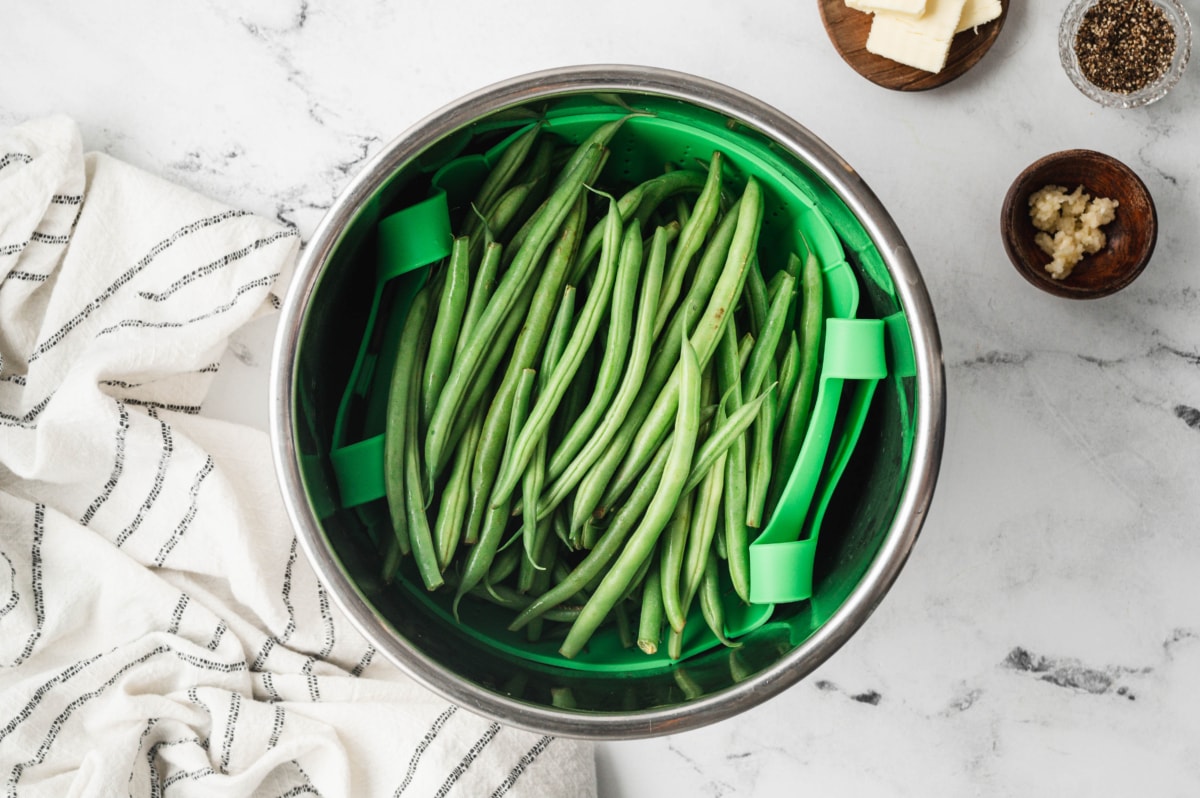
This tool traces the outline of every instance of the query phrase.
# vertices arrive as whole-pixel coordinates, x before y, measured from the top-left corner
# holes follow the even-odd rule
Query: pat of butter
[[[870,52],[912,67],[933,73],[940,72],[945,65],[951,44],[960,20],[966,0],[927,0],[925,13],[918,18],[892,12],[876,12],[866,44],[866,49]]]
[[[850,8],[869,13],[881,12],[891,12],[902,13],[914,16],[919,16],[925,13],[927,0],[845,0],[845,5]]]
[[[955,32],[961,32],[990,22],[998,18],[1002,12],[1001,0],[967,0],[964,6],[960,20]]]

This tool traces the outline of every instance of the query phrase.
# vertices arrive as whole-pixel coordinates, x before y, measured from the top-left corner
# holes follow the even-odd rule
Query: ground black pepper
[[[1101,0],[1084,14],[1074,44],[1082,73],[1089,82],[1105,91],[1126,94],[1135,92],[1155,82],[1166,72],[1174,55],[1176,44],[1175,31],[1168,17],[1158,6],[1148,0]]]

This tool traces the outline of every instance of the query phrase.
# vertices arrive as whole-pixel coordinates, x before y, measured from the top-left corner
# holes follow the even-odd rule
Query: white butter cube
[[[987,23],[999,17],[1002,12],[1001,0],[967,0],[964,6],[960,20],[957,27],[956,32],[961,32]]]
[[[847,7],[868,13],[883,12],[889,12],[902,13],[914,16],[919,16],[925,13],[927,0],[844,0]]]
[[[912,67],[933,73],[940,72],[945,65],[952,40],[958,26],[966,0],[927,0],[925,14],[918,18],[892,12],[876,12],[866,45],[868,51]]]

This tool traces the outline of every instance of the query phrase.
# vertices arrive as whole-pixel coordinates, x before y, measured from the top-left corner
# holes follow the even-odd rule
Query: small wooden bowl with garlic
[[[1089,299],[1111,295],[1129,285],[1146,267],[1156,246],[1158,229],[1157,214],[1153,200],[1144,182],[1128,166],[1111,156],[1090,150],[1076,149],[1053,153],[1036,161],[1020,173],[1005,196],[1001,216],[1001,231],[1005,250],[1016,269],[1027,281],[1051,294],[1064,298]]]

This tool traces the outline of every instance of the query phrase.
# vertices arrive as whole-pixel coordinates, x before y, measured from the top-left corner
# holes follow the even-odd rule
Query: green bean
[[[746,523],[748,527],[756,529],[762,526],[769,486],[773,469],[773,449],[777,410],[777,393],[773,390],[768,390],[764,395],[758,416],[753,426],[748,468],[747,509]]]
[[[524,593],[533,591],[537,596],[548,588],[550,575],[549,570],[558,546],[558,538],[551,533],[553,519],[548,518],[538,521],[535,536],[535,554],[532,558],[526,557],[522,562],[517,584],[518,590]],[[545,579],[540,578],[544,575]]]
[[[473,205],[478,211],[485,215],[491,211],[494,202],[507,188],[509,184],[516,176],[538,138],[542,128],[541,124],[535,124],[511,142],[503,151],[477,191]]]
[[[755,337],[748,332],[739,340],[737,353],[741,371],[744,370],[747,364],[755,343]]]
[[[764,326],[759,330],[755,344],[746,368],[746,374],[743,389],[746,394],[753,394],[759,391],[769,370],[776,362],[776,354],[783,332],[788,306],[794,303],[793,280],[786,272],[779,272],[783,276],[781,289],[770,306],[764,321]]]
[[[409,538],[418,572],[427,590],[433,591],[441,587],[443,583],[428,517],[426,511],[427,501],[422,489],[422,479],[420,459],[420,437],[418,433],[420,416],[420,392],[411,388],[407,392],[407,404],[404,457],[405,506]],[[407,376],[419,386],[419,373],[424,346],[417,360],[417,372]]]
[[[610,199],[607,230],[600,266],[595,282],[580,312],[576,326],[552,374],[547,380],[546,389],[540,394],[511,449],[511,457],[497,478],[493,501],[508,499],[539,440],[543,437],[565,392],[576,372],[585,352],[590,346],[612,295],[621,249],[622,222],[615,199]]]
[[[668,627],[667,631],[668,641],[668,657],[673,661],[678,661],[682,656],[682,649],[683,633]]]
[[[675,200],[675,219],[680,226],[686,225],[691,216],[691,208],[687,203],[684,197],[678,195]]]
[[[504,246],[498,242],[490,241],[485,245],[482,261],[470,291],[470,296],[457,337],[455,348],[455,357],[459,354],[468,342],[481,315],[495,287]]]
[[[523,540],[525,552],[529,560],[533,561],[538,542],[539,522],[537,516],[537,499],[541,492],[544,480],[547,451],[547,440],[543,436],[537,443],[534,454],[526,468],[522,480],[523,506]]]
[[[749,602],[749,534],[746,522],[747,510],[747,448],[744,436],[738,436],[728,450],[725,465],[725,499],[723,503],[724,541],[729,574],[735,590],[743,601]]]
[[[721,514],[724,489],[725,468],[724,463],[727,455],[723,453],[706,475],[697,492],[695,508],[684,555],[681,597],[684,617],[699,587],[707,558],[712,549],[712,543]],[[682,623],[678,628],[682,630]]]
[[[546,197],[538,206],[510,236],[506,248],[505,265],[508,266],[533,233],[538,223],[539,216],[544,215],[546,207],[550,204],[550,198]],[[589,172],[583,175],[583,186],[591,186],[601,173],[610,154],[608,150],[604,149]],[[539,187],[535,184],[531,189],[531,193]]]
[[[556,189],[562,186],[566,181],[566,176],[585,160],[585,154],[593,147],[605,148],[620,129],[629,119],[635,116],[642,116],[646,114],[632,113],[607,123],[598,126],[581,142],[577,145],[566,163],[563,167],[557,180],[554,185]]]
[[[661,641],[664,616],[664,606],[659,573],[652,566],[643,584],[637,641],[638,647],[648,655],[656,654]]]
[[[485,589],[489,592],[493,592],[496,585],[500,585],[517,570],[522,558],[520,549],[510,548],[497,553],[483,579]]]
[[[533,600],[528,596],[521,594],[509,587],[497,584],[492,586],[491,591],[481,587],[477,587],[469,591],[470,595],[487,601],[501,607],[515,611],[520,611],[526,608]],[[559,622],[572,622],[577,617],[582,607],[570,605],[563,605],[544,613],[543,617],[547,620]]]
[[[639,567],[651,554],[680,497],[695,447],[699,423],[701,368],[693,344],[688,339],[682,346],[677,387],[677,409],[671,449],[656,491],[639,525],[629,537],[619,555],[571,627],[558,651],[568,659],[577,655],[625,591]]]
[[[790,278],[793,285],[796,279],[785,270],[780,270],[773,275],[766,285],[766,292],[769,301],[773,301],[779,290],[787,284],[784,278]]]
[[[712,433],[704,441],[697,450],[692,468],[686,483],[685,490],[695,489],[714,466],[717,460],[726,454],[739,439],[744,442],[744,434],[757,418],[762,405],[773,389],[769,389],[741,406],[714,428]],[[732,392],[728,392],[726,397],[731,396]],[[728,404],[732,404],[731,400],[727,399]]]
[[[492,391],[475,455],[472,463],[470,496],[464,542],[473,545],[477,543],[488,506],[488,499],[503,455],[513,398],[520,371],[513,368],[511,363],[499,387]],[[524,313],[514,313],[507,321],[497,340],[509,340],[524,323]],[[526,287],[517,309],[527,311],[536,287],[531,282]],[[498,346],[489,355],[489,359],[501,360],[508,354]],[[472,391],[467,400],[473,399],[477,389],[481,396],[488,392],[489,386],[484,385]]]
[[[700,259],[690,281],[688,292],[673,312],[661,342],[649,366],[646,381],[647,392],[654,394],[648,398],[653,401],[669,382],[679,359],[679,344],[682,332],[688,323],[697,325],[707,303],[711,300],[724,270],[737,228],[741,203],[740,198],[735,205],[717,226]]]
[[[643,212],[657,208],[666,198],[687,191],[701,189],[706,179],[705,175],[695,170],[678,170],[663,174],[639,184],[622,196],[617,204],[622,219],[637,220],[639,228],[644,226]],[[604,222],[602,219],[592,227],[580,251],[580,255],[569,278],[577,280],[590,266],[592,261],[600,252],[604,234]]]
[[[504,455],[501,462],[501,472],[512,467],[513,446],[520,434],[529,412],[537,377],[536,369],[526,368],[522,372],[518,382],[510,417]]]
[[[573,324],[575,306],[576,288],[572,285],[566,285],[562,291],[562,297],[553,319],[543,352],[543,357],[539,374],[540,387],[544,387],[545,381],[559,360],[568,340]]]
[[[385,425],[384,456],[385,493],[389,507],[393,531],[400,552],[406,554],[411,551],[411,538],[408,527],[406,506],[409,487],[406,476],[405,444],[410,434],[416,434],[415,428],[409,428],[408,417],[409,396],[416,392],[412,377],[418,366],[423,346],[421,333],[426,321],[430,304],[430,292],[423,287],[413,299],[403,326],[390,381]]]
[[[549,588],[552,575],[550,567],[554,560],[558,545],[558,539],[549,533],[550,518],[541,522],[546,530],[542,535],[542,540],[537,555],[537,562],[544,563],[540,570],[535,569],[528,558],[522,559],[517,588],[521,594],[541,595]],[[526,638],[531,641],[538,641],[541,637],[544,618],[536,618],[526,626]]]
[[[782,361],[779,368],[779,384],[776,395],[784,402],[792,395],[797,381],[799,377],[800,355],[797,339],[794,330],[787,330],[781,345],[783,352]],[[778,436],[779,428],[779,422],[783,420],[783,413],[778,414],[775,432]]]
[[[681,630],[685,622],[686,610],[681,599],[680,580],[684,556],[689,530],[692,525],[694,503],[691,494],[684,493],[679,501],[659,543],[659,576],[661,596],[665,615],[670,626]]]
[[[434,538],[440,570],[444,571],[452,560],[461,539],[469,500],[471,466],[483,425],[483,413],[481,409],[476,411],[461,444],[456,451],[450,474],[441,493],[441,502],[434,525]]]
[[[471,240],[468,252],[472,262],[479,258],[481,250],[489,243],[503,237],[517,218],[535,187],[532,183],[522,183],[513,186],[505,191],[499,198],[490,212],[476,223],[475,230],[482,226],[482,231],[468,236]]]
[[[752,528],[761,527],[773,465],[773,448],[777,401],[775,392],[767,392],[754,425],[749,463],[746,524]],[[771,303],[758,338],[747,365],[744,388],[748,394],[757,392],[764,379],[776,369],[776,355],[788,309],[794,303],[793,278],[786,272],[780,271],[779,287]]]
[[[627,469],[618,485],[613,486],[613,476],[622,465],[651,411],[656,408],[660,395],[670,384],[678,366],[679,350],[675,342],[682,340],[688,311],[698,313],[718,282],[736,230],[737,214],[729,214],[718,227],[700,260],[687,297],[677,310],[661,347],[651,360],[635,397],[607,445],[578,480],[572,511],[572,529],[578,528],[593,513],[602,517],[607,511],[606,505],[636,476],[636,469]],[[637,452],[632,459],[641,463],[641,454]],[[668,426],[670,422],[662,422],[660,429]]]
[[[462,400],[473,382],[489,382],[492,374],[480,373],[480,367],[488,350],[500,345],[494,338],[522,291],[533,275],[537,265],[571,211],[582,189],[584,177],[599,160],[601,151],[593,148],[548,200],[543,212],[537,215],[536,231],[520,249],[489,301],[477,325],[477,332],[455,360],[430,420],[425,439],[426,466],[435,479],[445,464],[446,454],[458,441],[450,439],[451,427],[456,416],[472,409],[462,407]]]
[[[668,235],[661,226],[654,234],[643,275],[632,344],[629,358],[616,393],[612,399],[609,410],[584,446],[572,457],[561,451],[561,445],[550,458],[548,476],[553,482],[547,494],[539,504],[539,515],[545,515],[558,506],[583,478],[594,462],[602,456],[620,427],[626,413],[638,395],[650,356],[655,308],[667,253]]]
[[[518,218],[529,216],[535,208],[543,202],[548,192],[555,155],[559,151],[559,147],[551,140],[543,140],[535,151],[532,158],[526,166],[521,177],[522,182],[529,182],[533,187],[530,196],[518,214]]]
[[[624,544],[626,538],[642,517],[659,487],[661,478],[672,450],[673,433],[662,446],[628,500],[613,516],[603,535],[579,564],[566,575],[556,574],[557,584],[530,604],[509,626],[510,630],[517,631],[534,618],[541,616],[549,609],[573,598],[594,578],[601,574]]]
[[[657,339],[667,322],[669,312],[679,295],[685,275],[694,257],[700,250],[716,218],[722,182],[722,168],[723,156],[720,151],[713,151],[706,182],[686,223],[682,226],[679,240],[664,278],[662,291],[655,317],[654,339]]]
[[[799,344],[800,352],[799,374],[790,397],[785,397],[786,404],[781,425],[777,478],[773,481],[769,494],[769,502],[775,506],[797,461],[808,423],[819,364],[821,334],[824,326],[823,279],[821,268],[817,258],[810,252],[803,266],[802,279]]]
[[[797,294],[801,293],[803,262],[794,252],[789,252],[788,258],[785,265],[785,271],[792,276]],[[789,312],[784,325],[785,331],[794,331],[799,302],[794,302],[789,308]],[[780,397],[787,397],[791,395],[790,391],[780,391]],[[778,356],[781,361],[784,357],[785,353],[781,351]],[[810,256],[815,260],[815,256],[809,251]],[[782,347],[784,342],[780,342]]]
[[[742,374],[754,343],[754,337],[748,333],[741,339],[741,346],[738,342],[736,320],[731,320],[727,325],[718,346],[716,358],[716,370],[718,381],[718,389],[721,393],[726,412],[735,412],[743,405],[742,386]]]
[[[611,295],[611,311],[603,355],[589,400],[581,412],[574,416],[575,420],[553,454],[559,462],[573,458],[594,433],[604,415],[610,411],[610,402],[620,385],[622,375],[627,365],[627,357],[633,325],[642,255],[642,241],[640,233],[635,227],[629,225],[624,232],[615,280]]]
[[[615,618],[618,638],[623,648],[627,649],[632,647],[636,644],[636,639],[632,629],[626,606],[624,602],[619,602],[613,608],[612,613]]]
[[[383,566],[380,574],[384,584],[391,584],[398,569],[405,553],[401,552],[400,545],[394,534],[387,538],[385,549]]]
[[[549,452],[551,448],[558,449],[570,424],[581,414],[594,390],[596,377],[596,362],[603,354],[597,352],[597,347],[593,346],[585,353],[578,370],[571,382],[556,412],[547,436]]]
[[[446,276],[439,301],[424,371],[421,399],[421,424],[427,424],[451,364],[459,331],[468,301],[470,276],[468,255],[469,238],[459,237],[454,240],[446,269]]]
[[[735,231],[719,278],[700,321],[689,340],[702,370],[714,353],[746,279],[747,265],[756,248],[762,220],[763,210],[761,190],[756,181],[750,178],[743,194]],[[631,475],[641,470],[653,449],[653,442],[661,438],[678,401],[678,383],[669,382],[656,399],[630,446],[625,459],[616,473],[608,490],[607,497],[618,494]]]
[[[700,604],[703,617],[716,638],[727,647],[736,647],[741,645],[728,639],[725,633],[725,619],[724,606],[721,600],[716,555],[710,552],[708,556],[700,592]]]
[[[495,503],[488,503],[477,543],[471,548],[463,567],[463,571],[454,602],[455,609],[464,594],[480,583],[489,570],[500,544],[507,518],[507,505],[497,507]],[[524,368],[513,394],[510,433],[518,426],[528,405],[536,377],[536,371]]]
[[[747,276],[745,287],[746,306],[749,312],[750,322],[750,330],[757,338],[766,324],[769,304],[768,293],[757,256],[752,260],[750,269]]]
[[[550,689],[551,699],[551,705],[557,708],[567,710],[575,710],[578,704],[572,688],[568,687],[553,687]]]

